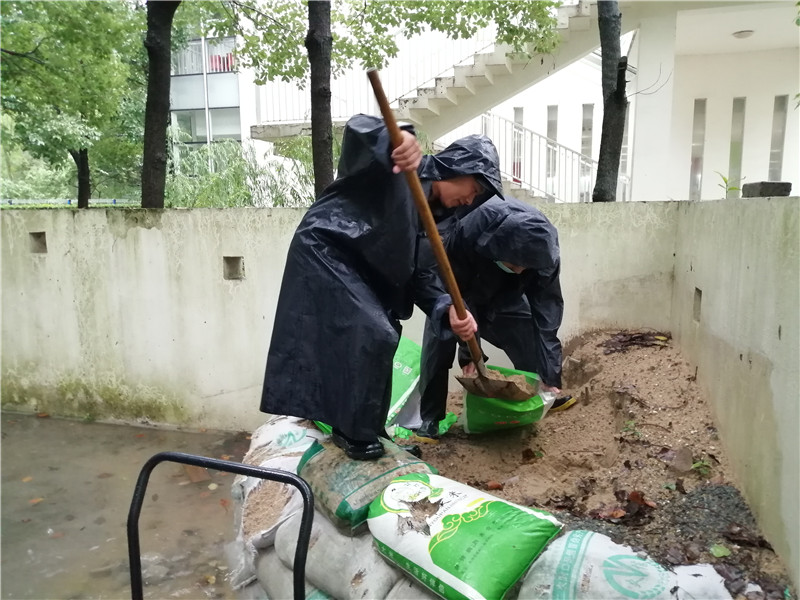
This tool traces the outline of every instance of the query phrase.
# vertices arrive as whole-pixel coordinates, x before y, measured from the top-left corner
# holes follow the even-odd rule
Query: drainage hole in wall
[[[31,253],[47,253],[46,232],[29,232],[30,248]]]
[[[693,318],[695,322],[699,322],[701,314],[702,292],[699,288],[695,288],[694,294],[693,311]]]
[[[233,257],[227,256],[223,258],[223,278],[226,280],[241,280],[245,278],[244,265],[243,257]]]

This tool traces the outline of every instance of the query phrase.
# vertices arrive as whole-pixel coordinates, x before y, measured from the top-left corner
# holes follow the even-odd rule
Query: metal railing
[[[312,491],[304,479],[291,472],[183,453],[166,451],[153,455],[141,469],[134,491],[127,520],[127,528],[132,600],[143,600],[143,589],[138,522],[151,472],[160,462],[173,462],[218,470],[278,482],[296,487],[300,493],[303,503],[303,509],[295,554],[293,572],[293,591],[295,600],[302,600],[305,596],[305,569],[314,515],[314,499]]]
[[[491,113],[485,113],[481,118],[481,131],[495,143],[500,157],[500,169],[502,174],[520,188],[528,190],[547,201],[568,203],[581,202],[590,202],[597,173],[597,161],[507,119]],[[622,175],[618,178],[617,201],[628,200],[628,176]]]

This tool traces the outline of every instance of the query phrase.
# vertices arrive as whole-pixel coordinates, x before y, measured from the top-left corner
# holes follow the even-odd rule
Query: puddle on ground
[[[2,549],[0,593],[4,599],[102,599],[131,597],[128,551],[127,519],[136,482],[144,462],[160,451],[174,451],[240,462],[249,445],[248,433],[193,433],[1,413],[2,454]],[[151,473],[139,521],[139,531],[145,598],[235,598],[225,578],[228,571],[223,546],[234,538],[231,484],[235,475],[208,469],[207,480],[193,482],[183,465],[163,461]]]

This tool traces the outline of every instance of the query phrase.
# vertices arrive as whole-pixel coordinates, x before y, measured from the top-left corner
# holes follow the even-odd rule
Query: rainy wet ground
[[[74,421],[6,413],[0,415],[2,475],[2,541],[0,593],[4,599],[102,599],[131,597],[126,524],[135,484],[144,463],[156,453],[168,450],[240,462],[249,445],[248,433],[188,432]],[[145,598],[234,598],[226,580],[227,567],[223,546],[235,537],[230,490],[234,475],[214,470],[189,473],[183,465],[162,462],[152,471],[139,521]]]

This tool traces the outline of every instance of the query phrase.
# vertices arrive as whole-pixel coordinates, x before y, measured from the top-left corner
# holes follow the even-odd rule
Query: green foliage
[[[726,546],[719,544],[715,544],[710,547],[709,551],[712,555],[717,558],[721,558],[726,557],[731,555],[731,551]]]
[[[63,165],[69,158],[69,150],[98,148],[98,164],[106,162],[106,172],[118,175],[122,163],[127,170],[133,155],[140,152],[142,126],[135,109],[144,103],[143,51],[144,11],[131,2],[101,1],[46,2],[30,1],[5,1],[0,4],[0,18],[3,30],[0,75],[2,79],[1,101],[4,113],[14,116],[14,128],[9,140],[34,156],[55,165]],[[104,140],[116,140],[118,146],[108,143],[99,145]]]
[[[299,138],[282,143],[282,151],[297,157],[279,156],[259,156],[254,145],[243,145],[233,140],[225,140],[206,145],[188,145],[177,142],[173,144],[173,168],[167,179],[165,202],[165,207],[213,207],[272,206],[298,207],[309,206],[314,200],[313,179],[308,138]]]
[[[733,184],[737,183],[741,183],[745,177],[740,178],[739,180],[735,182],[731,180],[720,172],[719,171],[715,171],[720,177],[722,181],[716,185],[722,188],[726,195],[730,192],[735,191],[739,191],[741,188]]]
[[[8,114],[3,114],[0,118],[2,129],[0,136],[4,142],[0,146],[0,199],[42,199],[65,198],[74,195],[74,186],[75,166],[70,164],[55,167],[23,150],[19,145],[13,143],[14,121]]]
[[[710,462],[706,459],[702,459],[693,463],[691,468],[702,477],[706,478],[710,475],[712,466]]]
[[[631,434],[633,437],[638,438],[642,437],[642,433],[637,429],[636,424],[634,420],[630,420],[625,422],[624,428],[622,429],[622,433]]]
[[[401,36],[410,38],[426,30],[439,31],[455,39],[473,37],[480,29],[493,25],[497,28],[497,42],[511,45],[517,53],[545,53],[554,50],[558,39],[555,29],[556,20],[550,10],[560,3],[547,0],[492,0],[461,2],[446,0],[334,0],[331,17],[333,41],[331,73],[336,76],[357,63],[362,67],[382,68],[399,52],[395,40]],[[278,79],[297,82],[301,87],[305,84],[309,68],[306,50],[303,45],[308,26],[307,8],[304,2],[280,0],[263,0],[257,4],[240,0],[227,0],[220,3],[184,2],[176,17],[204,23],[204,33],[219,35],[239,35],[239,61],[242,66],[255,69],[257,83]]]

